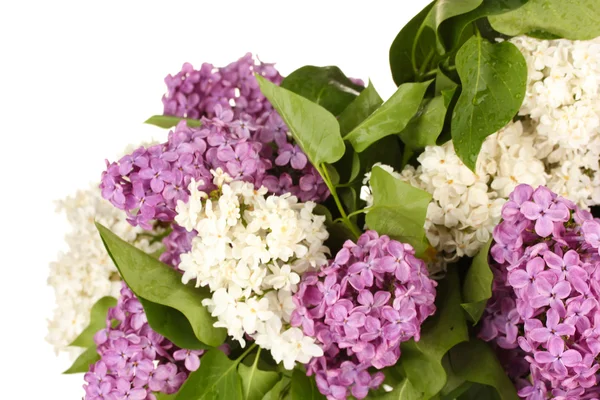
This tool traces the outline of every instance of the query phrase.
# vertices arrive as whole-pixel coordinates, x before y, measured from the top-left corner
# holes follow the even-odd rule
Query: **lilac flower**
[[[559,377],[563,377],[567,375],[567,367],[573,367],[582,361],[581,354],[575,350],[571,349],[565,351],[565,344],[562,338],[558,337],[550,339],[548,347],[548,351],[535,352],[535,361],[541,364],[545,364],[552,363],[552,367]]]
[[[151,160],[151,161],[149,166],[145,168],[140,170],[138,176],[143,179],[147,179],[150,180],[150,186],[152,190],[156,193],[161,193],[164,188],[166,182],[168,182],[174,178],[170,169],[170,165],[165,161],[159,158],[155,158]]]
[[[566,281],[559,281],[553,284],[544,278],[540,278],[536,283],[538,295],[531,299],[531,306],[534,308],[539,308],[545,306],[552,306],[556,303],[569,296],[571,292],[571,285]]]
[[[284,123],[261,93],[253,73],[259,71],[278,85],[283,80],[271,64],[256,64],[249,53],[243,59],[219,69],[205,63],[198,72],[189,64],[185,64],[179,75],[167,77],[168,94],[163,98],[165,115],[202,119],[201,128],[189,128],[184,121],[168,134],[168,142],[146,148],[140,148],[121,158],[118,162],[108,163],[101,182],[102,196],[118,208],[126,211],[131,224],[151,229],[154,221],[173,222],[177,201],[187,201],[189,195],[187,187],[192,178],[206,183],[202,190],[213,190],[210,170],[220,168],[236,179],[253,182],[257,188],[263,185],[275,194],[291,193],[303,201],[324,201],[329,194],[326,184],[298,146],[291,143]],[[169,261],[178,262],[178,256]]]
[[[509,272],[508,277],[509,283],[515,288],[521,289],[524,288],[531,292],[535,291],[536,278],[545,270],[545,261],[540,257],[535,257],[527,262],[525,270],[521,269],[516,269]]]
[[[503,209],[503,220],[494,231],[490,266],[494,274],[493,293],[483,317],[480,336],[502,350],[498,356],[507,356],[506,349],[513,349],[507,364],[520,365],[524,362],[528,369],[508,370],[510,376],[520,385],[519,396],[528,399],[545,399],[551,396],[562,399],[585,399],[600,398],[600,388],[596,371],[600,370],[597,357],[600,353],[600,273],[600,222],[568,200],[559,197],[542,186],[534,190],[526,185],[518,185]],[[527,385],[521,384],[524,379],[531,383]]]
[[[536,233],[542,237],[547,237],[553,232],[554,226],[554,222],[566,222],[570,216],[568,208],[562,203],[555,203],[552,192],[548,189],[544,187],[539,187],[533,194],[533,201],[525,201],[521,206],[521,212],[527,219],[536,221],[535,226]]]
[[[143,388],[138,388],[132,387],[132,382],[126,379],[122,378],[118,378],[116,382],[116,388],[113,392],[113,394],[117,399],[122,400],[144,400],[147,396],[147,391]]]
[[[182,349],[173,353],[173,358],[178,361],[182,361],[183,360],[186,367],[189,371],[196,371],[200,365],[200,361],[199,356],[203,354],[203,351],[198,351]]]
[[[203,354],[203,350],[190,350],[180,349],[163,337],[150,329],[140,302],[124,284],[117,306],[109,310],[106,328],[98,332],[94,337],[101,359],[90,367],[90,371],[84,375],[86,400],[142,400],[155,398],[152,392],[162,392],[168,394],[175,393],[187,378],[188,373],[198,369],[200,362],[199,357]],[[117,325],[113,326],[115,320]]]
[[[302,170],[306,165],[308,161],[306,155],[302,151],[297,145],[292,145],[288,143],[279,148],[279,155],[275,160],[275,164],[279,166],[284,166],[290,163],[292,167],[297,170]]]
[[[366,397],[370,389],[377,388],[383,381],[383,374],[379,372],[371,373],[368,368],[381,369],[395,364],[400,356],[400,343],[413,338],[418,341],[421,323],[435,311],[434,301],[436,283],[429,279],[423,262],[414,257],[414,250],[411,246],[394,241],[373,231],[367,231],[355,243],[347,241],[331,263],[319,272],[304,274],[293,300],[297,307],[292,314],[291,326],[301,326],[305,334],[316,337],[324,349],[324,356],[312,360],[307,367],[308,374],[315,374],[319,391],[331,399],[346,399],[350,394],[359,400]]]
[[[559,323],[560,317],[557,310],[551,308],[547,313],[546,326],[531,330],[530,337],[535,341],[541,343],[546,342],[555,337],[575,335],[575,327],[572,325],[564,323]]]

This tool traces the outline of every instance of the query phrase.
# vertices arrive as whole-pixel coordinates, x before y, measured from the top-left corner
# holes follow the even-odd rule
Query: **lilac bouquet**
[[[304,66],[284,77],[274,66],[247,55],[224,67],[183,65],[181,72],[167,76],[162,113],[145,122],[167,130],[158,142],[133,145],[98,174],[100,183],[59,203],[75,229],[67,235],[69,251],[52,264],[49,282],[56,290],[57,310],[49,326],[48,340],[59,351],[68,351],[76,358],[66,373],[81,373],[85,400],[174,400],[401,399],[600,399],[600,274],[600,221],[593,214],[600,203],[600,46],[599,10],[584,0],[574,0],[560,20],[554,19],[559,0],[471,1],[436,1],[430,4],[399,32],[390,49],[390,65],[398,90],[384,103],[371,83],[346,76],[338,67]]]

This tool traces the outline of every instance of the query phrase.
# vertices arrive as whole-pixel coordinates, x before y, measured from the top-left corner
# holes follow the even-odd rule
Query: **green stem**
[[[238,364],[257,346],[256,343],[253,343],[244,353],[235,360],[235,363]],[[259,347],[259,351],[260,353],[260,349]]]
[[[432,71],[425,73],[425,70],[427,70],[430,62],[433,58],[435,54],[435,50],[431,50],[426,57],[423,62],[417,73],[417,78],[418,80],[422,80],[425,76],[429,75]]]
[[[262,350],[259,346],[252,366],[250,378],[248,380],[247,386],[244,387],[244,398],[248,398],[250,389],[255,371],[257,370],[257,366],[261,351]]]
[[[341,188],[352,187],[354,184],[354,182],[348,182],[346,183],[338,184],[337,183],[336,188]]]
[[[427,78],[434,77],[437,73],[437,69],[435,69],[430,71],[420,76],[421,81],[422,80],[426,80]]]
[[[336,190],[335,186],[332,184],[330,176],[326,166],[324,163],[319,166],[318,170],[325,182],[336,204],[341,215],[342,222],[348,227],[357,240],[361,233],[357,226],[351,222],[341,202]]]
[[[347,215],[348,220],[349,219],[357,215],[364,213],[366,213],[366,209],[359,209],[361,210],[357,210]],[[340,217],[340,218],[335,219],[334,222],[344,222],[343,218]]]
[[[414,74],[416,75],[418,74],[418,70],[416,62],[416,52],[417,44],[423,31],[425,25],[422,23],[417,32],[413,41],[411,52],[411,60]]]

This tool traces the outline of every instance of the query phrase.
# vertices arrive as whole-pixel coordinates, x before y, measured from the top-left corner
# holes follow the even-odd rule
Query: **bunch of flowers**
[[[200,357],[204,351],[180,349],[168,340],[152,330],[148,324],[142,305],[127,286],[123,284],[117,306],[109,310],[106,322],[106,328],[97,332],[94,338],[100,358],[85,375],[85,384],[86,399],[95,400],[119,400],[123,399],[140,400],[156,400],[155,393],[171,394],[176,392],[186,379],[189,373],[198,369],[200,365]]]
[[[412,246],[390,239],[387,235],[380,236],[374,231],[367,231],[355,242],[347,241],[329,265],[316,272],[308,273],[303,276],[298,292],[294,296],[294,302],[297,306],[292,315],[292,325],[301,326],[305,334],[317,338],[324,351],[322,356],[313,358],[307,369],[309,374],[315,374],[318,389],[330,399],[346,399],[349,394],[359,399],[365,398],[369,390],[376,388],[385,380],[382,372],[369,373],[370,367],[379,370],[396,364],[400,356],[400,343],[413,338],[418,341],[422,322],[435,312],[434,300],[436,283],[430,279],[424,262],[416,258]]]
[[[384,103],[372,85],[345,76],[338,67],[303,66],[284,78],[272,65],[255,60],[250,54],[220,69],[206,62],[197,70],[187,62],[179,73],[165,78],[164,113],[146,121],[170,129],[164,142],[140,146],[105,167],[99,189],[67,201],[68,216],[78,227],[68,239],[72,251],[55,264],[50,281],[56,289],[59,307],[49,339],[61,348],[70,343],[88,347],[67,372],[86,372],[86,399],[191,400],[213,396],[236,400],[319,398],[333,400],[373,398],[469,398],[590,399],[599,398],[600,342],[600,224],[587,209],[600,203],[600,40],[600,31],[585,0],[573,0],[557,28],[552,22],[555,0],[511,2],[459,2],[438,0],[433,2],[400,31],[390,50],[391,71],[399,89]],[[116,299],[99,299],[89,319],[84,315],[100,296],[119,296],[116,307],[104,312]],[[95,218],[101,239],[89,229]],[[489,242],[491,255],[480,251]]]
[[[501,212],[503,220],[495,229],[491,256],[493,261],[490,265],[494,274],[493,295],[487,307],[480,335],[485,341],[493,341],[501,349],[515,349],[509,374],[523,387],[519,393],[523,398],[540,399],[549,396],[571,398],[593,398],[599,395],[597,372],[600,366],[596,358],[600,353],[599,309],[600,291],[598,268],[600,264],[600,222],[568,200],[541,186],[535,190],[527,185],[518,185]],[[519,381],[531,373],[531,382]],[[529,368],[523,369],[522,359],[527,361]]]
[[[288,194],[280,196],[272,195],[265,197],[267,189],[263,187],[255,189],[251,183],[236,181],[220,170],[213,171],[215,189],[209,194],[200,190],[204,185],[192,180],[189,186],[190,196],[187,203],[180,201],[177,207],[176,222],[188,230],[197,232],[189,252],[182,254],[179,269],[183,271],[183,284],[196,279],[196,286],[209,286],[213,297],[202,302],[217,319],[215,326],[224,327],[232,338],[245,345],[245,337],[252,337],[263,348],[270,350],[277,363],[283,362],[286,369],[293,369],[296,361],[307,363],[312,357],[322,355],[321,349],[315,345],[312,337],[303,335],[301,330],[288,326],[293,308],[292,298],[302,273],[316,270],[326,263],[328,250],[323,243],[329,237],[324,225],[325,217],[313,215],[314,202],[298,203],[297,198]]]

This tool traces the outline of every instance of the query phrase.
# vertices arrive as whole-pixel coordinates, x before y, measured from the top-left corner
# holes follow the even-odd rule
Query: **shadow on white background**
[[[0,127],[2,138],[0,162],[3,180],[0,199],[2,212],[1,243],[3,268],[1,293],[4,312],[1,319],[3,399],[80,399],[83,395],[83,376],[59,375],[70,363],[68,357],[56,358],[50,345],[45,342],[46,322],[54,307],[52,290],[46,286],[49,264],[64,247],[63,236],[67,227],[63,217],[55,214],[53,201],[99,180],[105,158],[113,159],[126,145],[154,138],[165,141],[167,131],[141,124],[150,115],[162,113],[161,97],[165,90],[163,79],[168,73],[177,73],[185,60],[197,67],[204,61],[223,66],[251,51],[267,62],[274,62],[284,76],[302,65],[338,65],[348,76],[370,79],[385,100],[395,91],[388,65],[388,49],[400,28],[430,1],[424,0],[369,1],[224,1],[116,2],[53,1],[3,2],[0,7]]]

